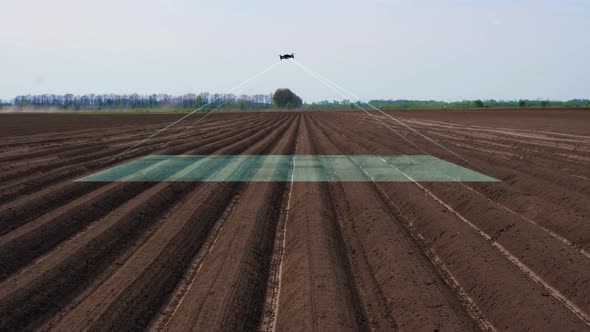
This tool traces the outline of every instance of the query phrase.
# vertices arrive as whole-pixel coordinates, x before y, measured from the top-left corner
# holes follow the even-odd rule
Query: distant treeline
[[[11,104],[18,107],[49,107],[60,108],[66,110],[91,110],[114,109],[150,109],[177,108],[195,109],[206,105],[206,108],[211,109],[216,107],[236,109],[258,109],[273,108],[273,103],[272,94],[264,95],[242,95],[238,96],[233,94],[213,94],[205,92],[198,94],[187,94],[180,96],[175,96],[164,94],[153,94],[149,95],[131,94],[107,94],[97,95],[93,94],[81,95],[75,95],[71,94],[59,95],[48,94],[19,96],[15,97]]]
[[[66,110],[86,110],[90,111],[134,109],[138,111],[144,111],[172,109],[177,110],[192,110],[205,106],[204,110],[218,108],[233,110],[268,109],[275,107],[273,100],[273,94],[243,95],[208,93],[188,94],[180,96],[174,96],[166,94],[153,94],[149,95],[133,94],[99,94],[75,95],[71,94],[59,95],[50,94],[18,96],[8,101],[0,101],[0,108],[8,106],[42,108],[50,107]],[[533,107],[537,108],[548,107],[575,108],[590,108],[590,99],[575,99],[567,101],[539,100],[491,100],[469,100],[449,102],[430,100],[370,100],[371,104],[385,110],[401,109],[482,108],[500,108]],[[366,104],[351,100],[327,101],[304,103],[301,107],[306,109],[329,110],[356,109],[355,102],[366,108]]]
[[[567,101],[535,100],[467,100],[463,101],[447,102],[431,100],[426,101],[418,100],[370,100],[371,105],[384,109],[434,109],[449,108],[453,109],[478,108],[490,108],[543,107],[556,107],[571,108],[590,107],[590,100],[586,99],[576,99]],[[359,102],[348,100],[336,101],[325,101],[306,104],[307,107],[314,109],[331,109],[356,108],[355,103],[360,105],[364,108],[366,104]]]

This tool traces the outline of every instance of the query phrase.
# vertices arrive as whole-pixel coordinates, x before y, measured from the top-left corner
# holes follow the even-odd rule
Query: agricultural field
[[[382,114],[347,111],[321,112],[306,111],[214,113],[188,129],[202,114],[197,113],[133,149],[128,149],[181,116],[149,114],[0,114],[0,330],[238,330],[287,330],[318,331],[375,330],[440,331],[463,330],[590,330],[590,127],[589,110],[562,109],[506,109],[498,110],[442,110],[388,112],[448,149],[443,148]],[[83,177],[151,155],[348,155],[397,156],[428,155],[499,180],[495,182],[437,181],[269,181],[265,182],[147,181],[79,182]]]

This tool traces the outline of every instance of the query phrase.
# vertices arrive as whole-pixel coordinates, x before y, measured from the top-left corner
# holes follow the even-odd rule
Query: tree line
[[[523,108],[530,107],[537,108],[552,107],[575,108],[586,108],[590,107],[590,100],[586,99],[575,99],[567,101],[539,100],[530,100],[526,99],[516,100],[469,100],[448,102],[431,100],[372,100],[368,102],[372,105],[384,109],[438,109],[449,108],[453,109],[480,108]],[[354,104],[359,104],[364,108],[366,104],[359,101],[344,100],[338,101],[339,100],[328,101],[327,100],[303,105],[312,109],[338,109],[349,108],[354,109],[358,107]]]
[[[77,95],[71,94],[57,95],[53,94],[23,95],[7,101],[0,100],[0,108],[8,106],[44,108],[51,107],[67,110],[102,110],[133,109],[144,110],[171,109],[196,109],[202,107],[205,111],[215,108],[248,110],[253,109],[269,109],[275,107],[297,108],[325,110],[357,109],[356,104],[364,105],[360,102],[351,100],[327,100],[309,103],[302,103],[301,98],[286,89],[280,89],[274,94],[240,95],[212,93],[188,94],[177,96],[166,94],[95,94]],[[536,108],[551,107],[574,108],[590,108],[590,99],[574,99],[566,101],[542,100],[530,100],[526,99],[516,100],[467,100],[450,102],[431,100],[385,100],[379,99],[369,101],[372,105],[384,109],[430,109],[453,108],[461,109],[470,108],[519,108],[532,107]]]
[[[246,95],[224,94],[203,92],[199,94],[187,94],[179,96],[164,94],[152,94],[148,95],[136,94],[91,94],[81,95],[67,94],[61,95],[49,94],[16,96],[11,104],[18,107],[54,107],[64,109],[80,110],[120,109],[142,109],[175,108],[195,109],[206,105],[208,109],[217,107],[238,109],[264,109],[273,107],[273,94]]]

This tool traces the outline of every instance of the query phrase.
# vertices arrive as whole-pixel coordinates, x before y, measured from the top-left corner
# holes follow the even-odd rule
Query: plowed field
[[[590,112],[582,110],[391,111],[392,114],[472,163],[470,164],[379,113],[374,115],[411,141],[415,147],[363,112],[277,112],[213,114],[182,134],[183,130],[202,115],[196,114],[129,152],[112,158],[179,117],[175,115],[0,114],[0,330],[189,330],[408,330],[590,330]],[[428,154],[501,180],[493,183],[463,182],[146,182],[82,183],[73,180],[148,155],[423,155]]]

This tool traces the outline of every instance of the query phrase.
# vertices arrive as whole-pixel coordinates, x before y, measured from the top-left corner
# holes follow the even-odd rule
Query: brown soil
[[[212,115],[168,145],[164,144],[201,116],[196,115],[115,159],[119,153],[182,115],[0,114],[0,330],[267,330],[590,330],[590,113],[586,110],[454,110],[390,112],[448,149],[441,148],[382,114],[374,114],[416,145],[412,145],[364,113],[350,112],[229,113]],[[357,154],[372,155],[429,154],[503,180],[498,183],[73,183],[78,177],[150,154]]]

